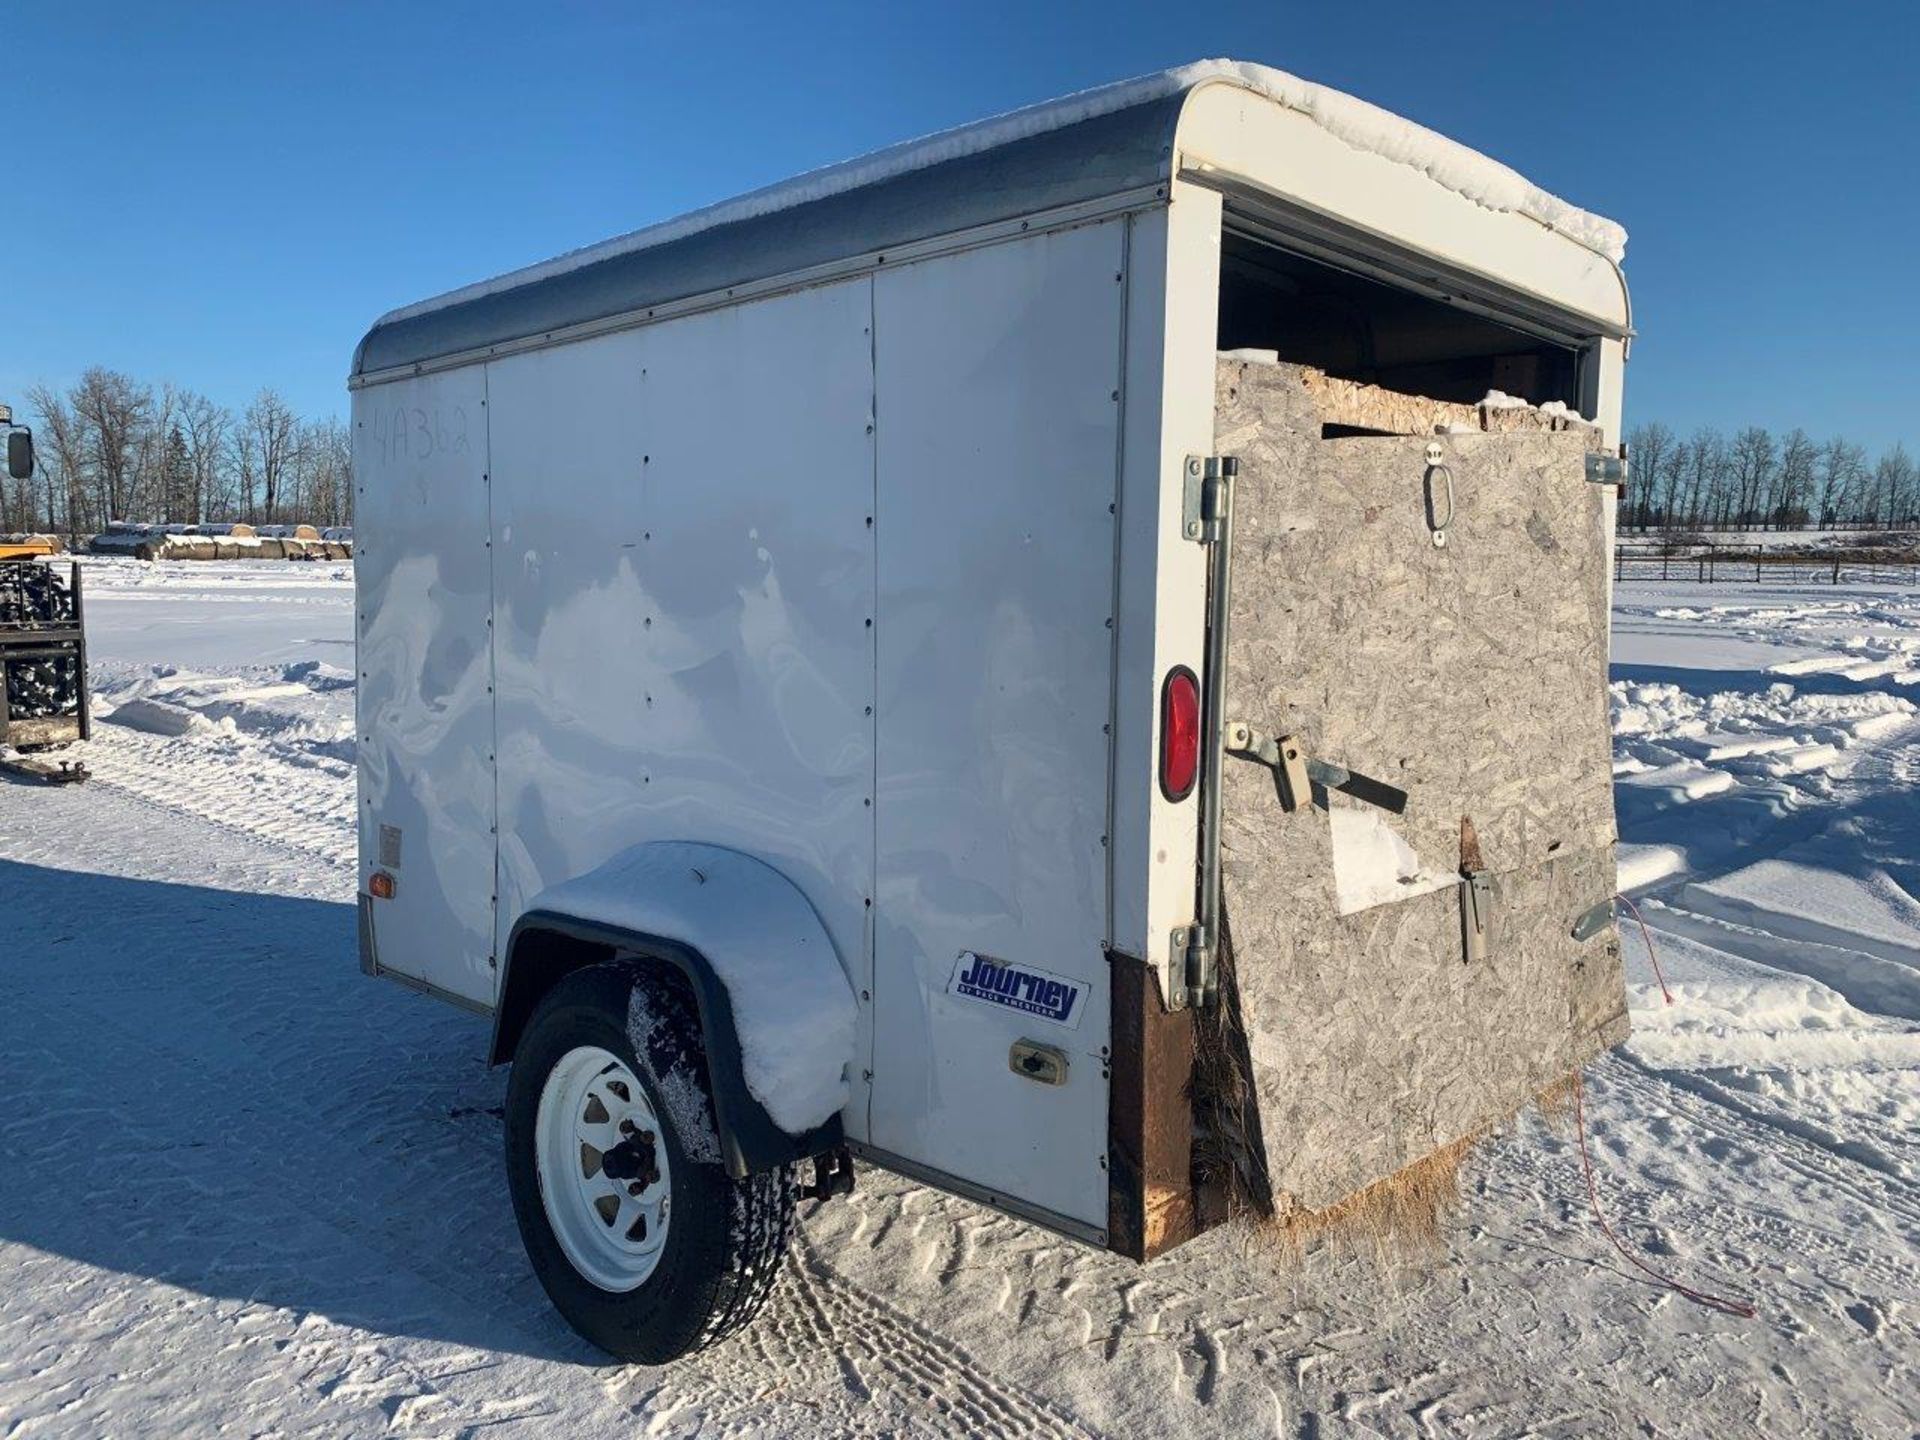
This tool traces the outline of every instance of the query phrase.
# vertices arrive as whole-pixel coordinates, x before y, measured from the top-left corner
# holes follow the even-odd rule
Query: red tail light
[[[1200,749],[1200,698],[1196,676],[1190,669],[1180,665],[1169,672],[1163,684],[1161,721],[1160,786],[1166,799],[1177,802],[1184,799],[1192,792],[1197,777]]]

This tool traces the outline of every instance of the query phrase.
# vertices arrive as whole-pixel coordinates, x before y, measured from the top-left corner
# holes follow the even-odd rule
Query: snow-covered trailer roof
[[[1272,111],[1300,118],[1372,167],[1386,165],[1464,208],[1524,219],[1580,255],[1572,282],[1549,285],[1535,256],[1518,288],[1593,321],[1595,333],[1625,334],[1629,324],[1619,266],[1627,239],[1621,226],[1556,198],[1497,161],[1361,100],[1268,67],[1213,59],[1112,84],[882,150],[395,311],[377,321],[356,350],[351,383],[361,384],[418,367],[471,359],[710,295],[721,298],[779,277],[816,275],[861,258],[880,265],[888,251],[1020,219],[1137,195],[1141,204],[1163,201],[1176,174],[1232,193],[1236,181],[1268,191],[1257,155],[1250,175],[1225,172],[1206,151],[1182,155],[1184,121],[1196,93],[1226,87]],[[1221,151],[1244,147],[1244,125],[1214,126]],[[1346,213],[1337,195],[1321,219],[1373,227]],[[1395,188],[1372,169],[1359,182],[1368,192]]]

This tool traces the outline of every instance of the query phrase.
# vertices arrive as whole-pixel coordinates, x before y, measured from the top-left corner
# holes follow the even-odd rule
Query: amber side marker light
[[[370,879],[368,888],[372,897],[378,899],[393,899],[396,889],[396,881],[390,873],[383,871],[376,871]]]

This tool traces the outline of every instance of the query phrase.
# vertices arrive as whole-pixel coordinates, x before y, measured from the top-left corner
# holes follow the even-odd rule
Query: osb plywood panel
[[[1515,1110],[1532,1095],[1625,1034],[1624,995],[1614,931],[1577,944],[1569,932],[1577,916],[1612,893],[1614,836],[1605,692],[1607,556],[1602,507],[1611,493],[1584,480],[1581,457],[1592,432],[1540,429],[1437,437],[1454,477],[1455,514],[1445,549],[1431,543],[1424,454],[1430,438],[1321,439],[1326,414],[1296,367],[1222,361],[1217,396],[1217,448],[1242,460],[1236,491],[1227,717],[1303,740],[1305,751],[1408,790],[1407,814],[1394,818],[1336,794],[1287,816],[1265,767],[1230,758],[1224,774],[1224,888],[1271,1185],[1280,1202],[1320,1208]],[[1482,863],[1497,879],[1487,958],[1468,964],[1462,947],[1459,892],[1463,821],[1470,821]],[[1393,839],[1365,854],[1335,846],[1328,806],[1356,811]],[[1353,867],[1385,863],[1387,901],[1354,909]]]

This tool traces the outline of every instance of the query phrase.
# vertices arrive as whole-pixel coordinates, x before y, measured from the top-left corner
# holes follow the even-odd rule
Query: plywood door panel
[[[1623,998],[1613,932],[1575,943],[1573,921],[1613,892],[1611,780],[1606,708],[1606,491],[1584,481],[1585,432],[1321,439],[1320,416],[1288,368],[1225,363],[1218,379],[1217,445],[1239,458],[1227,717],[1301,739],[1306,752],[1407,790],[1406,814],[1396,817],[1337,793],[1287,815],[1266,768],[1230,759],[1224,772],[1224,890],[1273,1187],[1309,1207],[1326,1204],[1509,1112],[1623,1032]],[[1469,964],[1462,949],[1459,887],[1462,862],[1494,873],[1494,923],[1486,959]],[[1453,514],[1444,548],[1431,535],[1446,506],[1444,483],[1427,468],[1426,448],[1437,443],[1453,480]]]

